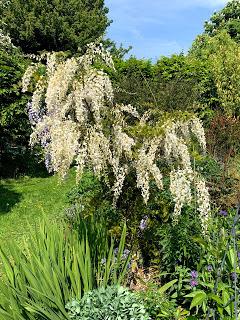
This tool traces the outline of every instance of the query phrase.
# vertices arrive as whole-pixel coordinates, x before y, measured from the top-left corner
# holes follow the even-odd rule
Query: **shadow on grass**
[[[18,193],[15,191],[11,190],[11,188],[0,184],[0,215],[6,214],[6,213],[10,212],[13,207],[20,201],[22,196]]]

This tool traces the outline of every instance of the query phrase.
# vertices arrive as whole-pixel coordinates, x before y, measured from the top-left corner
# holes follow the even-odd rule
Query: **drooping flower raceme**
[[[198,139],[200,145],[204,151],[206,145],[203,127],[201,123],[195,116],[176,120],[168,116],[168,121],[158,122],[156,133],[149,112],[141,114],[132,105],[120,105],[114,104],[114,91],[108,75],[102,70],[95,68],[96,62],[104,63],[110,67],[114,67],[111,56],[99,46],[91,44],[85,54],[80,57],[65,58],[58,53],[45,54],[45,64],[37,59],[37,63],[29,66],[23,78],[23,91],[27,90],[30,84],[35,83],[35,90],[33,94],[32,101],[28,108],[33,130],[31,137],[31,144],[40,143],[44,149],[45,155],[45,161],[48,169],[58,173],[64,178],[72,162],[76,164],[77,177],[80,179],[85,167],[91,167],[96,176],[111,174],[115,178],[108,181],[113,181],[112,188],[115,204],[124,187],[124,182],[128,174],[135,172],[137,187],[141,189],[144,202],[147,203],[150,193],[149,183],[152,179],[159,189],[163,189],[163,175],[158,161],[163,160],[169,164],[170,172],[170,191],[176,204],[174,214],[175,221],[183,206],[190,203],[192,199],[192,189],[196,188],[198,196],[198,205],[203,225],[205,226],[209,211],[208,192],[203,179],[192,170],[191,159],[188,148],[188,143],[193,135]],[[141,130],[149,130],[155,134],[139,136],[129,129],[135,127]],[[37,75],[39,67],[41,67],[41,75]]]

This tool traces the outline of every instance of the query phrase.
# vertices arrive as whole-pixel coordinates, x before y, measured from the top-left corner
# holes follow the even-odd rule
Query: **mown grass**
[[[67,194],[75,183],[74,173],[72,170],[65,181],[61,182],[57,176],[51,176],[38,178],[24,177],[17,179],[12,179],[0,180],[0,245],[3,246],[7,245],[7,241],[11,241],[14,240],[21,244],[23,240],[28,234],[29,225],[38,224],[41,219],[46,216],[51,220],[62,216],[64,209],[67,205]]]

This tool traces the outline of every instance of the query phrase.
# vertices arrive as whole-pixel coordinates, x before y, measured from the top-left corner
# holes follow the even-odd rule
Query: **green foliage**
[[[88,233],[85,233],[80,236],[75,232],[67,229],[64,225],[48,224],[44,222],[39,231],[33,233],[25,244],[22,249],[18,248],[15,244],[11,244],[8,249],[11,254],[7,255],[6,249],[0,248],[0,256],[3,267],[4,273],[0,283],[0,319],[11,319],[15,320],[20,319],[47,319],[51,320],[64,319],[69,319],[65,308],[65,304],[74,297],[80,299],[87,292],[99,286],[105,287],[109,284],[119,284],[123,281],[127,266],[128,260],[122,260],[126,229],[123,229],[122,237],[120,242],[118,255],[115,259],[114,252],[114,241],[112,240],[109,247],[107,237],[102,237],[99,242],[91,243],[91,238],[88,238]],[[101,262],[104,256],[106,263]]]
[[[210,195],[211,196],[212,210],[220,208],[231,208],[235,207],[239,181],[230,170],[231,159],[228,156],[232,157],[231,150],[227,148],[234,145],[234,140],[231,141],[231,135],[234,134],[231,130],[231,126],[227,128],[219,124],[228,123],[230,126],[232,121],[228,122],[225,117],[219,119],[216,117],[211,124],[209,129],[206,134],[208,143],[209,154],[203,158],[196,159],[195,163],[207,181]],[[218,121],[222,119],[223,123]],[[236,127],[236,128],[238,132],[238,127]],[[229,137],[227,134],[228,131]]]
[[[133,319],[140,320],[146,320],[150,319],[142,303],[135,294],[126,289],[122,287],[115,287],[100,288],[88,293],[83,297],[81,301],[74,300],[67,304],[66,308],[69,310],[69,315],[71,319],[76,320],[92,320],[90,319],[99,320],[107,319],[112,320],[129,320]]]
[[[31,53],[36,53],[43,50],[52,51],[64,51],[69,50],[73,53],[77,51],[79,46],[83,50],[87,44],[102,36],[106,28],[110,23],[107,17],[108,10],[104,5],[104,0],[98,0],[91,1],[87,0],[68,0],[70,1],[44,0],[39,1],[33,0],[12,0],[4,5],[1,1],[0,12],[1,17],[0,26],[11,38],[14,45],[21,47],[24,52]]]
[[[66,213],[69,218],[76,218],[75,214],[77,213],[76,210],[81,211],[81,215],[86,217],[91,215],[100,216],[106,216],[111,215],[112,220],[114,213],[114,209],[112,205],[111,198],[111,193],[104,182],[99,180],[94,174],[87,170],[82,177],[80,183],[72,188],[68,195],[68,199],[71,206]]]
[[[222,30],[226,30],[231,37],[232,38],[239,43],[240,39],[240,23],[239,19],[240,13],[240,1],[238,0],[233,0],[228,2],[226,6],[221,10],[213,14],[209,21],[205,23],[205,33],[211,36],[213,36],[220,32]]]
[[[127,242],[134,252],[139,252],[141,256],[139,263],[146,267],[154,265],[165,271],[174,271],[176,263],[191,267],[195,266],[199,253],[200,248],[198,244],[193,241],[193,237],[201,235],[201,227],[196,213],[193,208],[184,208],[182,215],[177,225],[172,225],[172,212],[174,207],[170,193],[168,190],[168,181],[164,181],[165,186],[164,190],[160,192],[157,188],[154,183],[151,183],[151,194],[147,207],[143,202],[139,191],[131,180],[131,176],[125,180],[125,190],[121,196],[115,209],[112,205],[112,197],[103,181],[99,181],[92,173],[88,172],[83,175],[82,180],[78,186],[73,188],[69,195],[69,199],[71,203],[71,207],[66,210],[67,217],[75,229],[79,229],[79,218],[90,226],[92,225],[92,219],[97,220],[99,224],[98,230],[92,232],[98,232],[104,224],[111,234],[119,238],[121,227],[124,221],[127,221],[128,230],[127,235]],[[146,226],[142,231],[140,228],[141,220],[146,218]],[[212,172],[209,176],[213,176],[216,172]],[[201,162],[198,166],[202,166]]]
[[[153,194],[147,207],[144,204],[140,192],[136,187],[132,176],[126,179],[126,190],[118,202],[116,207],[113,206],[112,195],[104,181],[97,178],[90,172],[85,172],[78,186],[74,187],[68,195],[69,201],[71,205],[66,211],[66,216],[75,229],[79,229],[79,222],[84,221],[91,229],[92,219],[98,222],[100,226],[105,225],[109,233],[119,238],[123,222],[127,221],[128,228],[127,237],[127,241],[130,245],[136,251],[140,249],[145,263],[149,265],[152,259],[159,255],[157,247],[154,245],[157,243],[155,234],[152,229],[156,230],[159,225],[158,220],[164,219],[168,219],[169,215],[167,202],[170,198],[169,192],[160,192],[153,185]],[[140,222],[143,217],[143,210],[148,216],[148,229],[141,233],[139,227]]]
[[[204,35],[198,37],[194,43],[190,53],[193,58],[199,60],[206,70],[205,73],[207,76],[205,81],[203,77],[202,82],[206,84],[208,88],[206,92],[208,99],[204,101],[211,109],[216,109],[229,116],[239,114],[239,87],[240,71],[239,67],[240,55],[240,50],[239,46],[229,35],[224,29],[213,37]]]
[[[210,53],[209,57],[210,65],[216,87],[217,87],[217,93],[220,101],[220,105],[224,111],[228,115],[239,115],[240,111],[239,110],[240,97],[239,93],[240,89],[240,66],[239,68],[240,60],[240,48],[238,44],[234,42],[226,32],[221,32],[216,36],[209,40],[209,49]]]
[[[104,47],[110,52],[111,56],[115,59],[120,59],[120,60],[124,59],[124,56],[129,53],[129,52],[132,48],[132,46],[130,46],[127,48],[123,47],[123,46],[121,43],[120,46],[117,46],[116,42],[109,39],[105,39],[103,42]]]
[[[215,117],[213,118],[208,129],[206,133],[208,144],[208,149],[212,155],[222,163],[227,165],[231,158],[235,156],[239,152],[240,148],[240,142],[239,138],[240,134],[240,119],[236,117],[228,117],[221,114],[216,113]]]
[[[26,156],[28,152],[28,143],[31,129],[27,114],[26,107],[28,96],[21,93],[21,79],[28,62],[23,57],[20,51],[15,48],[10,49],[2,48],[0,50],[0,151],[1,155],[0,166],[0,171],[3,166],[5,173],[11,171],[11,167],[15,167],[13,171],[18,167],[18,171],[22,167],[26,166]]]
[[[155,320],[160,319],[175,319],[174,315],[176,311],[176,305],[174,301],[169,300],[167,296],[162,294],[157,290],[156,286],[151,286],[145,291],[139,292],[138,294],[143,302],[144,305],[151,318]]]
[[[172,272],[175,270],[176,265],[182,265],[188,267],[194,267],[199,258],[200,250],[200,246],[192,240],[193,238],[201,234],[201,229],[198,218],[194,209],[195,208],[185,208],[185,210],[183,211],[178,223],[174,225],[167,223],[165,223],[158,227],[155,237],[158,239],[158,244],[160,252],[160,268],[165,271]]]
[[[219,211],[209,223],[209,235],[207,239],[200,237],[193,238],[194,242],[198,243],[201,249],[199,255],[199,261],[196,265],[195,270],[181,266],[177,266],[175,272],[171,274],[171,278],[178,278],[178,282],[171,287],[171,296],[177,303],[190,310],[191,315],[196,315],[197,318],[205,319],[206,317],[224,319],[234,319],[234,287],[236,278],[236,290],[239,291],[239,276],[240,270],[237,264],[237,253],[234,249],[231,239],[233,236],[232,228],[234,212]]]
[[[151,61],[132,57],[124,61],[119,59],[115,61],[116,73],[110,74],[116,89],[116,102],[135,105],[143,111],[150,109],[152,110],[159,111],[192,110],[194,107],[194,102],[197,98],[198,94],[197,87],[197,80],[196,73],[194,70],[194,66],[183,54],[168,57],[163,57],[158,60],[156,64],[151,63]]]

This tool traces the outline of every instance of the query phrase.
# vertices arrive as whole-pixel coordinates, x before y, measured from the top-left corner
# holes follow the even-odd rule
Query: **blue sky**
[[[109,17],[113,22],[107,31],[107,36],[119,44],[122,43],[125,47],[134,46],[130,53],[140,58],[149,58],[154,60],[163,55],[170,55],[174,53],[187,52],[196,36],[203,31],[204,21],[209,19],[213,12],[223,8],[228,0],[105,0],[106,5],[109,9]]]

